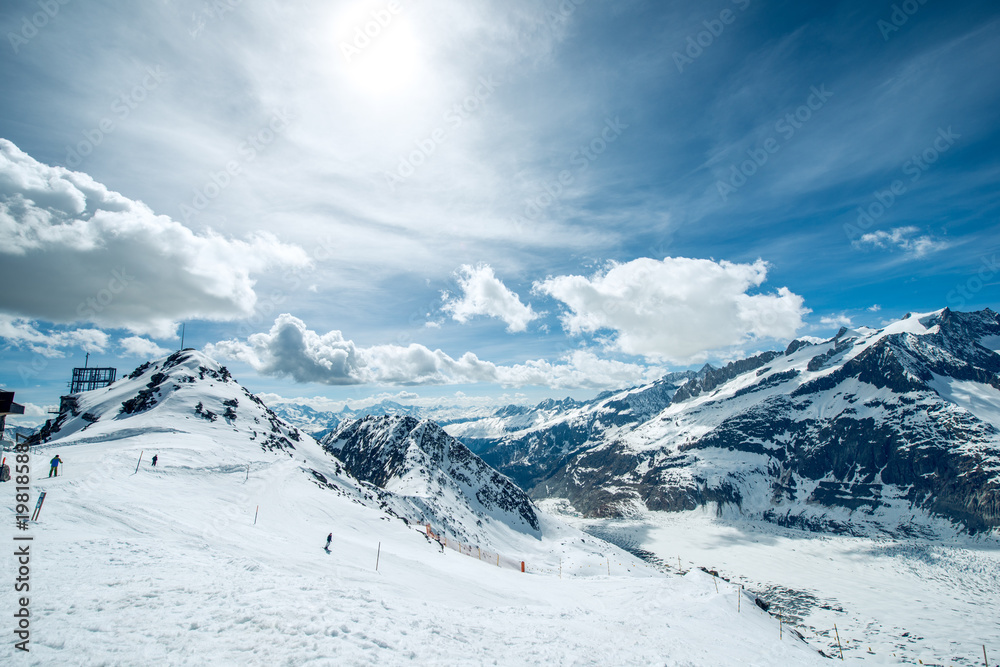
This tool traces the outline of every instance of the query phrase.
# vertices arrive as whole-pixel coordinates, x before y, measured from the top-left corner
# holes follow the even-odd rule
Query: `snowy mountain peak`
[[[299,430],[283,421],[231,376],[228,369],[200,351],[185,349],[155,361],[146,362],[108,387],[65,397],[58,417],[46,423],[38,434],[38,441],[44,442],[57,438],[61,439],[86,431],[92,439],[102,433],[113,436],[116,431],[127,428],[131,432],[144,429],[158,431],[191,428],[186,422],[192,419],[202,423],[203,429],[241,432],[266,451],[281,450],[290,453],[303,436]]]
[[[946,309],[912,314],[881,329],[844,327],[829,341],[796,340],[782,352],[765,352],[718,368],[705,367],[651,413],[635,420],[633,408],[609,399],[598,422],[567,417],[474,443],[486,460],[517,479],[536,498],[565,498],[580,512],[593,516],[629,515],[646,510],[685,510],[711,504],[720,512],[822,530],[865,532],[870,528],[900,534],[958,528],[973,532],[1000,528],[1000,353],[1000,317],[994,312],[959,313]],[[629,392],[634,395],[653,390],[653,384]]]
[[[431,523],[436,532],[444,532],[465,541],[486,544],[496,543],[496,536],[489,533],[494,520],[522,533],[537,534],[540,528],[534,507],[527,495],[509,479],[491,468],[459,441],[449,435],[434,422],[407,416],[368,416],[361,419],[345,422],[321,441],[321,445],[340,460],[354,477],[409,500],[420,516],[409,517],[421,523]]]

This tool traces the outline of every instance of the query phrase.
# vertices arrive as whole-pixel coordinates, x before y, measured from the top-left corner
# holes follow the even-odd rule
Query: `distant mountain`
[[[7,423],[4,429],[3,439],[11,442],[15,442],[15,436],[17,435],[24,439],[35,434],[39,429],[39,427],[32,427],[18,426]]]
[[[368,416],[410,416],[420,419],[431,419],[442,424],[457,420],[462,421],[485,410],[481,408],[473,409],[447,405],[427,406],[405,405],[388,399],[384,399],[376,403],[366,406],[352,409],[345,405],[340,411],[321,411],[291,400],[273,404],[272,408],[276,414],[318,439],[333,431],[341,422],[358,419]]]
[[[409,416],[368,416],[361,419],[345,422],[319,443],[340,461],[351,475],[403,499],[410,508],[407,517],[420,523],[430,523],[435,532],[442,532],[464,541],[486,546],[498,544],[494,524],[499,523],[515,531],[540,537],[539,518],[529,497],[508,478],[491,468],[459,441],[445,433],[437,424],[428,420],[421,421]]]
[[[882,329],[845,329],[826,342],[795,341],[783,352],[768,352],[719,368],[706,368],[679,386],[672,380],[629,391],[626,396],[606,398],[599,415],[580,408],[524,430],[472,442],[486,460],[521,483],[534,498],[566,497],[576,509],[589,516],[624,516],[648,510],[678,511],[711,505],[719,512],[814,529],[859,533],[874,530],[903,534],[932,532],[946,523],[971,532],[1000,528],[1000,354],[1000,317],[990,309],[975,313],[944,311],[909,316]],[[459,427],[450,431],[465,438]]]
[[[455,422],[444,426],[450,434],[459,438],[482,457],[484,461],[513,478],[523,488],[532,490],[574,453],[600,443],[653,417],[670,404],[672,397],[683,386],[713,369],[707,366],[698,373],[692,372],[672,373],[648,385],[614,392],[606,392],[591,401],[579,402],[568,398],[562,401],[546,400],[533,407],[513,406],[503,407],[490,416]]]

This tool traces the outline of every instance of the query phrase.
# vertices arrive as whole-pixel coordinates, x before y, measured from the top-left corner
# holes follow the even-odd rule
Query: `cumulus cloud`
[[[0,310],[16,315],[59,323],[89,322],[98,326],[129,329],[134,333],[166,337],[174,334],[177,322],[184,319],[232,320],[251,315],[257,300],[252,275],[282,267],[303,267],[310,263],[304,249],[279,242],[272,234],[258,233],[240,241],[209,232],[200,235],[166,216],[157,215],[147,206],[108,189],[85,174],[39,163],[9,141],[0,138],[0,260],[0,282],[17,287],[2,291]]]
[[[949,247],[948,243],[936,239],[929,235],[920,235],[920,229],[914,226],[905,226],[886,231],[880,230],[865,234],[856,241],[854,245],[885,249],[898,249],[911,256],[918,258]]]
[[[65,356],[64,347],[80,347],[86,352],[94,353],[104,351],[109,345],[109,335],[97,329],[79,329],[67,331],[55,330],[46,332],[37,328],[36,324],[23,318],[13,317],[0,313],[0,338],[10,345],[17,347],[24,347],[47,358],[60,358]]]
[[[507,386],[537,385],[558,388],[617,388],[652,380],[662,375],[663,369],[599,358],[591,351],[575,350],[557,363],[536,359],[522,364],[503,366],[480,359],[470,351],[455,359],[439,349],[432,350],[420,344],[359,347],[337,330],[321,334],[309,329],[303,321],[288,314],[277,317],[269,332],[253,334],[246,341],[230,340],[207,345],[204,351],[211,356],[235,359],[246,363],[263,375],[292,378],[295,382],[335,385],[371,384],[417,385],[485,383]]]
[[[534,292],[548,295],[564,303],[568,310],[561,318],[564,328],[571,334],[605,331],[614,332],[609,344],[620,351],[653,359],[684,363],[703,358],[706,353],[753,340],[767,338],[790,339],[802,325],[802,317],[808,312],[801,297],[782,287],[772,294],[749,294],[748,290],[759,287],[766,279],[768,264],[761,260],[748,264],[668,257],[661,261],[641,258],[622,264],[614,263],[591,278],[573,275],[553,277],[534,284]]]
[[[134,336],[122,339],[117,343],[121,349],[124,356],[131,356],[149,359],[156,359],[170,354],[171,350],[166,349],[145,338]]]
[[[525,331],[528,324],[539,317],[530,306],[523,304],[517,294],[506,287],[503,282],[496,277],[492,268],[484,263],[475,267],[463,264],[456,273],[462,293],[459,297],[451,298],[451,294],[445,293],[443,311],[451,313],[453,319],[463,324],[478,315],[498,318],[505,322],[509,332],[518,332]]]

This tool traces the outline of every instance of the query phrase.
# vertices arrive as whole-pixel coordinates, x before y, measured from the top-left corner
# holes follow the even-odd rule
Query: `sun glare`
[[[405,15],[405,9],[395,2],[384,5],[362,3],[361,7],[338,16],[336,32],[338,36],[337,53],[339,67],[355,87],[369,94],[382,95],[404,92],[418,85],[421,77],[422,63],[421,45],[414,32],[411,22]]]

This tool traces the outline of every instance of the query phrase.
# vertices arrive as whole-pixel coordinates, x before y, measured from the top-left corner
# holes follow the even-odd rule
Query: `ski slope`
[[[267,409],[241,397],[235,419],[206,420],[193,411],[197,403],[206,411],[245,393],[202,355],[159,366],[112,387],[80,395],[79,409],[99,419],[85,428],[71,419],[61,435],[32,451],[32,505],[41,490],[48,494],[38,522],[25,531],[15,531],[13,487],[0,485],[6,516],[0,536],[10,546],[14,536],[31,536],[30,652],[15,651],[12,633],[0,646],[0,664],[173,665],[592,665],[824,664],[822,656],[745,599],[739,603],[737,589],[696,570],[682,577],[668,574],[541,512],[541,537],[510,530],[498,550],[527,564],[525,574],[443,549],[394,512],[392,499],[349,477],[338,461],[307,436],[295,440],[287,424],[269,425],[289,438],[282,447],[259,438]],[[116,409],[157,372],[164,371],[145,411],[122,415]],[[12,581],[0,587],[0,609],[16,608]],[[58,453],[64,462],[63,476],[47,479],[48,460]],[[16,572],[13,549],[4,549],[2,572]],[[329,554],[322,549],[329,532],[335,536]],[[505,534],[501,525],[490,530],[498,542]]]

